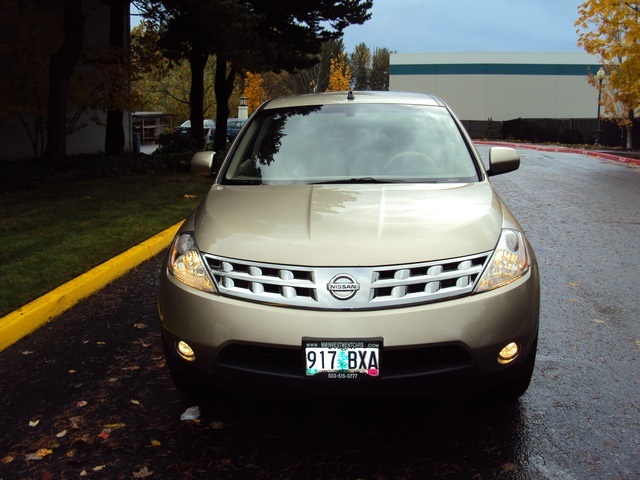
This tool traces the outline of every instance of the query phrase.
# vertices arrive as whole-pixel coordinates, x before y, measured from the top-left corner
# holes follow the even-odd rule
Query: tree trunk
[[[630,150],[633,149],[633,136],[634,114],[634,110],[630,108],[629,113],[629,123],[627,126],[627,135],[626,148]]]
[[[189,59],[192,79],[190,93],[190,109],[191,137],[199,143],[197,143],[201,148],[204,144],[204,138],[205,134],[203,125],[204,115],[204,71],[208,58],[208,54],[203,52],[196,44],[192,50]]]
[[[63,168],[66,155],[66,119],[69,82],[74,69],[78,62],[83,48],[85,18],[82,11],[82,0],[63,0],[64,22],[63,28],[64,36],[62,47],[51,56],[49,70],[49,86],[47,124],[47,144],[45,152],[45,159],[58,170]]]
[[[125,140],[125,135],[123,123],[124,111],[115,109],[107,111],[107,117],[105,137],[105,153],[108,155],[119,155],[124,152]],[[110,33],[109,40],[110,46],[120,49],[124,48],[125,44],[124,40],[125,36],[125,16],[128,12],[129,0],[111,0],[110,11]],[[127,88],[124,84],[121,88]]]
[[[227,75],[227,60],[224,55],[216,54],[216,61],[215,83],[214,87],[217,107],[216,124],[216,132],[214,142],[214,151],[218,152],[222,152],[226,151],[227,145],[227,129],[226,127],[230,112],[229,106],[229,99],[233,91],[236,72],[235,67],[231,67]]]

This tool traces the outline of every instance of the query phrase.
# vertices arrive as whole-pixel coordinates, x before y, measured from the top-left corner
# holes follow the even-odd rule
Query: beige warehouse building
[[[390,54],[390,90],[436,94],[447,103],[461,120],[470,121],[502,121],[516,118],[585,119],[596,119],[597,113],[598,91],[586,81],[590,73],[595,74],[600,67],[598,59],[585,53],[424,53],[420,54]]]

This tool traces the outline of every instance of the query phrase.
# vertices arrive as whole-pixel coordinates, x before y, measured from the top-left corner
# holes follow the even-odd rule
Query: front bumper
[[[368,311],[321,311],[287,308],[232,299],[198,291],[176,280],[164,269],[161,276],[159,296],[159,312],[168,363],[172,369],[184,376],[219,387],[247,390],[340,392],[344,393],[435,392],[466,392],[510,381],[523,375],[524,361],[535,347],[539,322],[539,283],[537,266],[535,262],[528,273],[516,282],[490,292],[418,306]],[[381,373],[379,377],[350,380],[329,380],[306,376],[301,343],[303,337],[334,339],[383,337],[384,346],[381,355]],[[522,347],[518,358],[508,365],[497,363],[498,352],[509,342],[516,342]],[[176,353],[175,345],[180,339],[189,343],[195,352],[195,361],[187,362]]]

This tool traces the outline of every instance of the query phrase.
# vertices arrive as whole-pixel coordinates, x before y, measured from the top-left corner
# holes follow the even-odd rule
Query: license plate
[[[328,379],[353,379],[363,376],[376,377],[380,375],[380,352],[382,348],[382,338],[360,339],[320,339],[304,337],[302,343],[305,357],[306,375],[312,377],[321,374]]]

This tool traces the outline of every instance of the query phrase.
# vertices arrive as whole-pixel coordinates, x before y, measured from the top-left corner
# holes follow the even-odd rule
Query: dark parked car
[[[210,119],[204,119],[203,123],[205,138],[206,141],[212,141],[215,130],[215,122]],[[191,131],[191,124],[190,120],[187,120],[179,126],[174,129],[176,134],[185,135],[190,135]]]
[[[237,136],[246,122],[246,120],[241,120],[234,118],[230,118],[232,119],[228,119],[227,126],[227,136],[229,141],[233,141]]]
[[[235,118],[229,118],[227,121],[227,142],[232,142],[237,137],[247,120],[242,120]],[[215,135],[215,127],[211,132],[211,140],[212,142]]]

